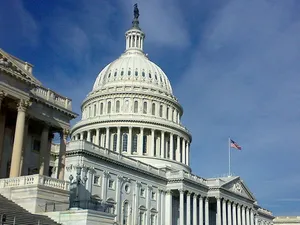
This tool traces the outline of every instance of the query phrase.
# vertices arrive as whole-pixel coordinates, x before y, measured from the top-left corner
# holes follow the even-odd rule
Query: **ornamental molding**
[[[144,170],[141,168],[129,165],[120,161],[115,160],[105,156],[101,155],[82,149],[77,149],[79,150],[70,150],[66,152],[66,157],[71,156],[91,156],[95,158],[101,159],[108,162],[113,163],[120,166],[131,169],[140,173],[141,173],[152,176],[156,178],[164,180],[164,181],[168,181],[168,179],[164,176],[157,173],[152,172]]]

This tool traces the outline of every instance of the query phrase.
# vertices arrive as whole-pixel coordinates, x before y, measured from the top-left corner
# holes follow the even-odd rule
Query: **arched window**
[[[116,151],[117,149],[117,134],[113,134],[113,151]]]
[[[102,116],[103,112],[103,103],[101,103],[100,106],[100,113]]]
[[[163,113],[163,105],[160,105],[160,107],[159,116],[162,117]]]
[[[134,101],[134,113],[138,113],[138,101]]]
[[[118,99],[116,102],[116,113],[119,113],[120,111],[120,101]]]
[[[169,119],[169,107],[167,107],[166,114],[166,118]]]
[[[152,115],[155,115],[155,103],[152,103]]]
[[[128,211],[129,207],[128,202],[124,202],[123,207],[123,214],[122,225],[129,225],[128,222],[128,215],[129,209]]]
[[[111,102],[109,101],[107,105],[107,113],[110,114],[111,112]]]
[[[92,114],[91,107],[91,106],[89,106],[89,117],[91,117],[91,112]]]
[[[147,152],[147,136],[143,136],[143,154],[146,154]]]
[[[147,102],[144,102],[143,105],[143,113],[146,114],[147,114]]]
[[[94,106],[94,116],[96,116],[96,103]]]
[[[132,144],[132,152],[137,152],[137,144],[138,138],[137,134],[135,134],[133,135]]]
[[[124,133],[122,139],[123,139],[122,142],[122,150],[123,152],[127,152],[128,137],[128,134],[126,133]]]

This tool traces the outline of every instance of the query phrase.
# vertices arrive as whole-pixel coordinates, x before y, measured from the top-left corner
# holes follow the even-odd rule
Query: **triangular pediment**
[[[33,76],[32,72],[30,70],[32,69],[32,65],[29,64],[7,53],[0,48],[0,69],[5,71],[17,77],[27,81],[34,84],[41,85],[41,82]]]
[[[255,201],[255,197],[254,196],[250,191],[245,184],[240,178],[241,177],[236,177],[223,184],[222,187],[223,188],[238,195],[240,195],[244,197],[252,200]]]

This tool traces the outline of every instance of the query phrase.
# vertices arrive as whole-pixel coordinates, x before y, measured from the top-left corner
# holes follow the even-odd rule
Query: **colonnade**
[[[92,129],[87,131],[83,131],[72,136],[72,140],[85,140],[99,146],[107,148],[120,153],[124,153],[136,155],[144,155],[174,160],[189,165],[190,160],[189,155],[190,150],[189,149],[190,143],[186,138],[176,134],[159,130],[151,129],[140,127],[117,127],[111,127]]]
[[[28,109],[31,105],[31,101],[20,99],[17,105],[17,114],[12,152],[11,162],[9,178],[21,176],[24,165],[24,157],[26,153],[26,147],[25,149],[27,139],[29,122],[30,124],[29,116],[27,115]],[[39,168],[39,175],[48,175],[50,159],[51,143],[53,135],[50,131],[51,126],[43,122],[41,122],[43,125],[40,142]],[[61,131],[61,136],[59,172],[58,178],[63,180],[64,176],[64,169],[66,149],[66,141],[67,135],[66,131]],[[0,141],[0,166],[4,166],[3,165],[1,157],[4,150],[3,145],[4,140],[5,118],[5,112],[1,112],[1,115],[4,119],[1,119],[0,134],[1,132]],[[1,111],[1,104],[3,100],[6,95],[2,91],[0,94],[0,109]]]

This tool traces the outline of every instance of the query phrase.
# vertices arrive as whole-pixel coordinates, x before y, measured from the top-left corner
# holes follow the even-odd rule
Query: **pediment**
[[[41,82],[34,77],[30,71],[30,70],[32,67],[31,65],[18,59],[15,57],[7,53],[0,48],[0,69],[9,73],[15,76],[16,77],[26,81],[34,84],[41,85]],[[25,69],[28,68],[30,69]]]
[[[238,195],[240,195],[246,198],[250,199],[254,201],[256,201],[254,196],[250,191],[242,180],[238,177],[235,178],[222,185],[222,189],[223,188]]]

